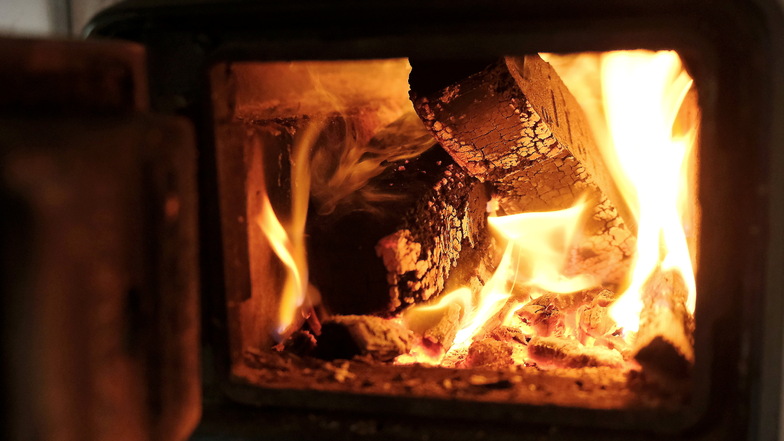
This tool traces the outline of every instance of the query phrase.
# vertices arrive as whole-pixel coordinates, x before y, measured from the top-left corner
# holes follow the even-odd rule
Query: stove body
[[[198,155],[198,207],[199,237],[185,238],[199,244],[203,418],[192,439],[651,439],[778,439],[780,430],[784,275],[784,174],[784,73],[781,7],[775,2],[647,2],[637,1],[581,2],[559,0],[547,3],[488,2],[479,6],[466,2],[351,2],[335,4],[299,1],[284,4],[232,2],[194,4],[129,2],[100,13],[86,30],[87,36],[129,40],[146,46],[150,106],[154,111],[184,116],[195,126]],[[247,256],[247,239],[226,235],[225,195],[219,185],[209,70],[225,62],[366,59],[408,57],[446,63],[485,60],[507,54],[597,51],[638,48],[678,50],[699,86],[702,111],[700,196],[703,212],[694,373],[691,404],[676,414],[494,403],[295,390],[267,390],[240,383],[232,378],[227,299],[236,291],[247,290]],[[170,269],[149,268],[155,280],[168,280]],[[144,230],[143,235],[170,234],[175,230]],[[24,264],[31,268],[59,263],[35,261]],[[167,371],[161,382],[178,376],[177,368]],[[131,334],[156,326],[144,321]],[[165,225],[165,218],[151,218],[150,225]],[[161,328],[162,335],[185,331]],[[177,170],[177,164],[163,162],[166,169]],[[19,338],[14,327],[9,342]]]

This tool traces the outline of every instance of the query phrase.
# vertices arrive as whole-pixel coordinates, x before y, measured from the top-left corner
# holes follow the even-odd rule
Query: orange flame
[[[284,338],[301,323],[298,312],[308,314],[304,307],[309,300],[312,306],[318,293],[316,287],[309,283],[306,253],[305,232],[309,203],[312,202],[317,215],[340,215],[353,211],[377,212],[383,203],[401,197],[370,181],[388,167],[388,163],[415,157],[434,145],[435,141],[416,114],[407,93],[410,68],[407,59],[363,60],[362,61],[270,63],[247,65],[237,72],[240,90],[238,105],[249,119],[294,116],[300,121],[291,150],[291,209],[283,222],[275,212],[264,187],[261,196],[261,211],[256,222],[287,271],[280,295],[278,318],[275,331],[278,339]],[[340,136],[324,136],[315,144],[328,125],[333,132],[343,132]]]
[[[486,322],[497,314],[512,295],[517,286],[530,286],[553,292],[571,292],[595,286],[596,282],[587,276],[566,277],[563,272],[569,252],[574,244],[575,234],[581,224],[586,205],[583,200],[572,207],[561,211],[524,213],[506,216],[488,218],[489,226],[507,242],[506,249],[497,269],[489,281],[480,292],[475,306],[466,319],[466,324],[458,333],[452,350],[459,350],[467,347]]]

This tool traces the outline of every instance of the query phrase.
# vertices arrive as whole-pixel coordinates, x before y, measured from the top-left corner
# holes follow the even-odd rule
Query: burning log
[[[602,338],[615,332],[618,327],[614,320],[609,315],[609,311],[606,306],[592,305],[581,309],[578,314],[579,328],[585,335],[596,338]]]
[[[596,367],[604,366],[608,367],[621,368],[624,364],[623,358],[619,352],[608,348],[599,346],[587,347],[572,339],[555,337],[542,337],[536,336],[531,339],[528,345],[529,358],[542,367],[573,368]]]
[[[413,339],[413,334],[397,321],[374,316],[364,316],[351,315],[347,316],[334,316],[323,323],[321,335],[318,337],[314,355],[319,358],[330,360],[337,359],[350,359],[356,356],[365,355],[380,361],[390,361],[399,355],[407,353],[411,350]]]
[[[590,288],[568,293],[554,293],[548,292],[530,301],[529,304],[544,307],[551,305],[567,313],[574,313],[582,306],[594,304],[601,304],[606,307],[614,300],[615,296],[611,291],[601,288]]]
[[[634,357],[645,369],[674,378],[684,378],[688,375],[694,362],[693,339],[694,321],[686,306],[688,291],[683,278],[677,270],[658,270],[650,278],[644,288],[643,307],[639,329],[633,351]]]
[[[489,195],[485,185],[462,170],[440,147],[436,146],[417,157],[388,164],[385,171],[371,180],[368,185],[378,190],[372,208],[313,216],[308,224],[310,277],[328,301],[331,311],[342,314],[389,314],[400,311],[411,304],[427,300],[441,293],[447,285],[467,285],[482,267],[480,260],[487,258],[489,242],[486,230],[486,207]]]
[[[407,95],[407,61],[398,60],[385,62],[295,63],[269,63],[262,68],[230,66],[224,84],[231,84],[237,93],[221,118],[240,120],[260,136],[259,147],[249,149],[258,164],[246,184],[248,218],[260,213],[261,192],[267,192],[276,216],[287,227],[296,211],[298,226],[303,212],[307,215],[304,234],[297,228],[297,243],[306,242],[308,270],[307,279],[318,291],[332,314],[392,314],[412,303],[437,295],[448,283],[463,284],[476,274],[474,265],[485,253],[486,186],[463,171],[436,143],[413,110]],[[251,253],[267,247],[264,233],[252,228],[249,235]],[[268,266],[250,256],[253,272],[267,274]],[[293,159],[291,154],[307,140],[311,144],[299,149],[307,153]],[[294,188],[302,189],[309,204],[292,204],[304,198]],[[305,137],[309,127],[319,127],[318,133]],[[384,237],[391,237],[378,248],[384,252],[377,254],[376,245]],[[294,170],[307,170],[300,176],[290,176]],[[258,88],[261,83],[275,86]]]
[[[594,346],[602,346],[616,350],[623,356],[624,360],[630,359],[632,355],[630,346],[624,338],[620,335],[618,324],[610,317],[609,313],[608,304],[603,302],[594,302],[589,306],[578,309],[577,317],[579,330],[578,334],[578,338],[583,345],[587,344],[592,341]]]
[[[374,251],[382,259],[387,272],[388,289],[391,309],[399,311],[406,306],[425,301],[444,291],[450,281],[452,286],[466,286],[472,278],[486,279],[487,274],[482,274],[482,269],[486,267],[482,260],[489,258],[486,215],[488,196],[486,188],[450,161],[443,159],[439,161],[442,170],[436,175],[441,178],[420,197],[416,204],[404,216],[401,228],[378,241]],[[401,179],[408,179],[404,173]]]
[[[523,57],[507,57],[479,72],[439,91],[417,90],[417,75],[427,75],[418,71],[415,63],[412,72],[412,97],[418,114],[442,145],[458,163],[474,177],[493,184],[500,197],[500,206],[507,214],[564,209],[571,206],[585,193],[597,203],[586,231],[590,237],[581,247],[576,269],[595,274],[611,284],[619,282],[631,255],[635,220],[609,174],[579,106],[551,66],[536,55]]]

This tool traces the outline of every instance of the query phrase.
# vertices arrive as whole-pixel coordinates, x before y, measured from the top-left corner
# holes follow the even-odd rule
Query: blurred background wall
[[[0,0],[0,35],[33,36],[78,36],[84,27],[97,12],[119,1],[120,0]]]

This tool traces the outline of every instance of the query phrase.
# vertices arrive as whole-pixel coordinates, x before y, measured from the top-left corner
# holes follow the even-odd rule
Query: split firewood
[[[596,367],[602,366],[618,368],[623,367],[624,363],[623,358],[619,352],[608,348],[599,346],[587,347],[572,339],[555,337],[541,337],[537,336],[532,338],[528,344],[528,357],[540,367],[573,368]]]
[[[663,270],[659,269],[649,279],[644,287],[643,304],[639,329],[634,346],[634,358],[646,369],[674,378],[683,378],[689,375],[694,361],[693,339],[694,323],[693,316],[685,307],[688,293],[685,281],[678,270]]]
[[[397,321],[374,316],[364,316],[351,315],[347,316],[333,316],[324,322],[314,353],[316,357],[329,360],[338,359],[350,359],[356,356],[367,356],[380,361],[390,361],[402,354],[408,353],[411,349],[414,337],[412,333]]]
[[[428,90],[421,92],[416,89],[417,81],[412,80],[412,97],[418,114],[443,146],[457,162],[474,177],[493,184],[500,199],[500,206],[508,214],[523,212],[556,210],[570,207],[584,194],[596,205],[585,231],[587,239],[578,251],[574,270],[595,274],[607,283],[620,283],[633,250],[635,219],[609,174],[579,106],[551,66],[536,55],[522,57],[507,57],[477,73],[434,92]],[[412,69],[412,78],[419,74],[415,63]]]

